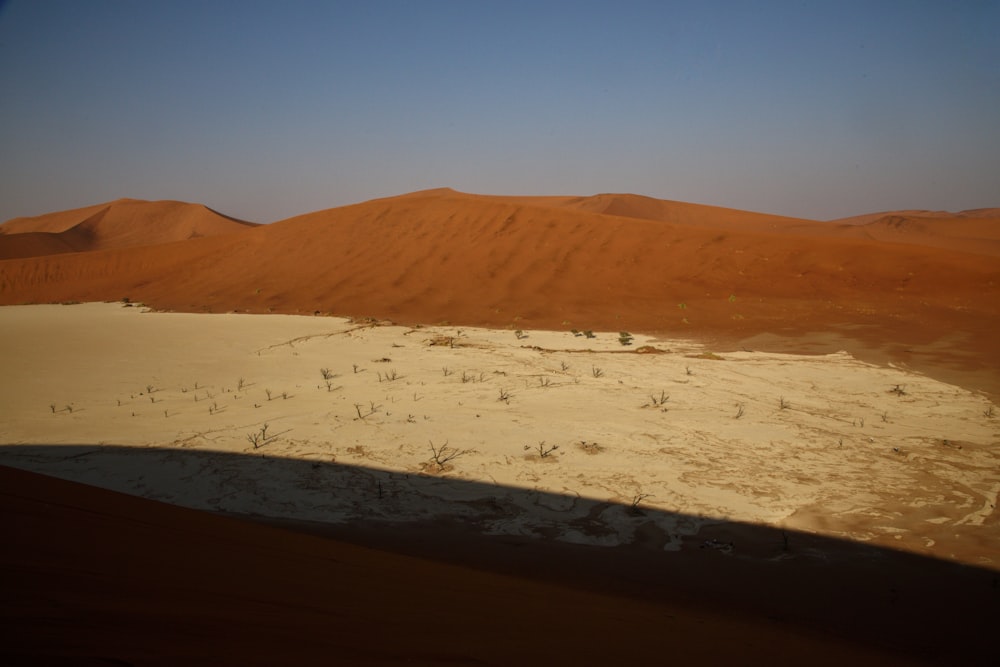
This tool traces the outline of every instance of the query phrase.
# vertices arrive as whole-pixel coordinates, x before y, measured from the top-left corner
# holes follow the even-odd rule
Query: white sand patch
[[[913,536],[920,545],[940,546],[940,526],[964,524],[988,532],[1000,487],[1000,419],[987,416],[990,405],[984,397],[907,371],[864,364],[845,354],[806,356],[743,352],[714,355],[691,341],[657,341],[641,336],[623,347],[616,333],[522,332],[446,327],[379,326],[321,317],[151,313],[115,304],[0,307],[0,444],[0,462],[193,507],[331,522],[368,518],[395,520],[446,517],[475,521],[490,533],[545,534],[569,541],[611,545],[634,540],[638,529],[657,534],[664,548],[674,548],[703,522],[727,519],[807,529],[868,539]],[[662,353],[636,353],[648,344]],[[920,531],[934,528],[933,541]]]

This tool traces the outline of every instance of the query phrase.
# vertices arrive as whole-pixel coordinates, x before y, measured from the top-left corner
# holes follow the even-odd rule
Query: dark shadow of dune
[[[309,662],[326,650],[331,664],[609,664],[620,659],[641,664],[751,662],[830,664],[985,664],[991,654],[1000,601],[997,571],[827,537],[455,478],[323,462],[253,455],[175,449],[34,445],[0,447],[5,540],[1,659],[7,664],[66,664],[115,658],[125,664],[159,664],[157,650],[181,659],[205,650],[210,663],[267,664],[272,655]],[[11,467],[189,506],[182,509],[19,472]],[[243,648],[217,653],[236,641]]]

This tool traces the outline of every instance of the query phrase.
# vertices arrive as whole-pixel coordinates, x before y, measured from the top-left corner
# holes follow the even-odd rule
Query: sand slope
[[[929,246],[1000,258],[1000,216],[952,217],[924,216],[912,216],[890,214],[878,218],[872,222],[845,230],[853,236],[869,238],[882,242]]]
[[[109,203],[47,215],[12,219],[0,225],[0,259],[37,256],[67,252],[79,252],[157,244],[231,233],[248,228],[252,224],[224,216],[201,205],[172,201],[153,202],[125,199],[120,199]]]
[[[854,610],[849,597],[818,595],[830,571],[758,568],[756,579],[717,560],[714,567],[687,563],[688,577],[712,581],[738,574],[748,589],[732,588],[709,603],[661,586],[645,596],[586,589],[607,573],[574,562],[572,553],[523,546],[511,552],[538,560],[528,573],[558,569],[588,577],[582,585],[555,584],[379,551],[178,508],[1,467],[0,515],[5,522],[5,548],[0,554],[4,577],[0,658],[6,665],[142,665],[405,664],[573,665],[658,664],[665,654],[686,664],[711,664],[918,665],[929,659],[963,662],[982,660],[990,650],[987,621],[975,613],[987,610],[990,598],[968,593],[981,581],[969,576],[951,579],[955,594],[933,582],[939,568],[898,563],[894,581],[905,594],[922,589],[913,611],[893,604],[881,589],[882,580],[863,568],[836,571],[850,592],[862,595],[865,603]],[[614,568],[657,580],[656,569],[621,554],[610,557]],[[819,628],[802,627],[803,610],[821,610]],[[953,608],[946,617],[934,618],[934,604]],[[778,616],[765,617],[756,607],[772,608]],[[805,588],[813,600],[796,595]]]

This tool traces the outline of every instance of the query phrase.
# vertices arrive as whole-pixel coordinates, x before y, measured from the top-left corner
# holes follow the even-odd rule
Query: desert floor
[[[476,522],[486,534],[540,536],[572,543],[612,546],[642,540],[670,552],[697,538],[702,526],[732,521],[823,534],[1000,569],[997,499],[1000,488],[1000,415],[986,397],[905,370],[862,363],[847,354],[800,356],[748,351],[717,353],[693,342],[639,337],[624,347],[615,333],[521,332],[449,327],[409,328],[325,317],[155,313],[119,304],[12,306],[0,309],[0,395],[6,415],[0,424],[0,463],[190,507],[237,514],[338,524],[362,521],[412,521],[446,517]],[[275,458],[311,463],[292,469],[274,466]]]
[[[61,664],[103,656],[149,665],[201,659],[206,664],[270,664],[281,656],[308,663],[334,654],[358,664],[439,663],[538,664],[660,660],[666,641],[671,656],[698,664],[765,659],[774,664],[909,664],[977,661],[990,650],[989,632],[997,607],[1000,534],[995,507],[1000,489],[1000,417],[987,396],[897,366],[865,364],[848,354],[800,355],[713,349],[697,342],[637,336],[626,346],[614,332],[579,333],[420,326],[313,316],[164,313],[118,303],[0,307],[0,458],[4,523],[8,526],[0,659],[26,665],[42,656]],[[212,513],[196,512],[96,492],[93,486]],[[60,487],[51,476],[91,485]]]

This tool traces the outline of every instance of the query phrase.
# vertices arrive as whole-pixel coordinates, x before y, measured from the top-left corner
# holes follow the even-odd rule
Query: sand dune
[[[787,227],[798,224],[814,224],[813,221],[711,206],[666,200],[627,194],[600,194],[566,203],[567,208],[610,215],[691,225],[760,231]]]
[[[14,218],[0,224],[0,231],[4,234],[37,233],[58,233],[63,232],[100,213],[108,208],[111,202],[79,208],[44,214],[36,216]]]
[[[80,252],[151,245],[231,233],[245,229],[252,224],[224,216],[201,205],[172,201],[153,202],[125,199],[85,208],[34,217],[12,219],[0,225],[0,259],[37,256],[65,252]]]
[[[866,224],[888,216],[917,217],[946,218],[950,219],[963,218],[1000,218],[1000,208],[981,208],[960,211],[956,213],[945,211],[933,211],[913,209],[876,212],[831,220],[829,224],[842,224],[853,225]]]
[[[963,662],[984,660],[992,649],[985,605],[972,591],[982,583],[974,576],[950,577],[950,590],[935,583],[940,567],[895,559],[893,582],[905,595],[920,589],[915,605],[899,608],[884,593],[884,577],[863,565],[842,569],[827,563],[818,568],[757,568],[750,577],[734,561],[704,555],[685,564],[688,579],[704,580],[710,590],[693,597],[683,586],[665,585],[656,568],[629,553],[605,554],[589,565],[568,551],[536,546],[449,542],[452,555],[491,549],[509,558],[517,574],[497,573],[445,561],[413,557],[165,505],[0,466],[0,511],[5,520],[5,549],[0,553],[5,599],[19,604],[0,608],[4,629],[0,657],[5,665],[190,664],[232,665],[317,664],[386,665],[408,664],[573,665],[659,664],[667,651],[671,660],[694,664],[919,665],[930,659]],[[647,577],[646,594],[605,588],[614,571]],[[834,605],[817,605],[833,572],[843,576]],[[560,570],[563,582],[546,582],[540,574]],[[953,610],[940,620],[933,613],[936,604]],[[862,596],[864,604],[853,607],[852,595]],[[819,612],[812,625],[802,617]],[[769,619],[759,609],[774,610]]]
[[[14,234],[0,235],[0,260],[32,257],[80,251],[82,244],[71,238],[72,232],[57,233],[37,232],[26,232]]]
[[[898,359],[920,363],[929,347],[944,343],[957,364],[971,369],[1000,366],[1000,352],[992,342],[1000,320],[1000,268],[994,255],[979,253],[996,234],[992,218],[967,218],[949,234],[923,228],[874,226],[893,242],[879,240],[867,229],[746,214],[747,227],[732,222],[733,211],[620,196],[588,198],[506,198],[433,190],[322,211],[221,236],[125,248],[7,260],[0,263],[0,304],[131,299],[162,309],[195,312],[234,311],[363,315],[411,323],[447,322],[517,328],[612,329],[715,337],[733,342],[768,332],[788,339],[805,333],[834,330],[872,346],[893,342]],[[678,219],[643,219],[583,210],[579,206],[621,210],[626,203],[634,213]]]
[[[963,216],[920,215],[895,213],[883,215],[862,224],[842,227],[843,234],[856,238],[865,238],[886,243],[895,243],[933,247],[1000,258],[1000,215],[985,215],[988,211],[984,210],[983,215]]]

